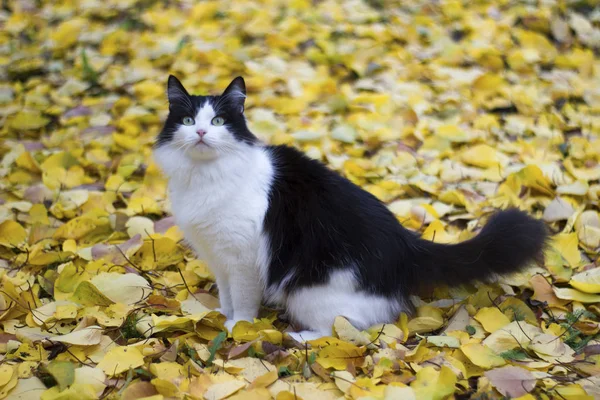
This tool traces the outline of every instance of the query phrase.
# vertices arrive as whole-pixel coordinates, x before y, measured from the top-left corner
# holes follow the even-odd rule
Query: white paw
[[[230,333],[232,332],[233,328],[238,321],[237,320],[229,319],[224,323],[224,325]]]
[[[315,340],[324,336],[318,332],[306,330],[305,331],[295,332],[286,332],[295,340],[301,343],[313,340]]]
[[[253,320],[253,318],[247,318],[249,319],[243,318],[239,318],[235,319],[228,319],[224,324],[226,328],[227,328],[229,332],[232,332],[233,327],[235,326],[237,322],[242,321],[248,321],[252,322]]]

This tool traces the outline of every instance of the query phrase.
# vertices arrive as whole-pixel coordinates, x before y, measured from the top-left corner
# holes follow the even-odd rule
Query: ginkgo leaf
[[[131,273],[126,274],[108,273],[102,273],[90,279],[90,283],[94,285],[101,293],[115,303],[122,303],[128,305],[134,304],[141,301],[150,294],[151,290],[149,283],[141,276]]]
[[[454,392],[457,379],[453,372],[448,368],[443,365],[439,371],[432,367],[426,367],[417,372],[416,376],[416,380],[412,382],[410,387],[412,388],[417,398],[440,400]]]
[[[474,318],[481,323],[485,330],[492,333],[505,326],[509,324],[510,320],[497,308],[493,307],[487,307],[479,310]]]
[[[318,353],[316,361],[324,367],[327,368],[333,368],[337,370],[345,370],[348,364],[357,364],[361,363],[365,349],[364,347],[359,347],[349,343],[339,340],[327,341],[323,348]],[[314,345],[318,345],[313,340]]]
[[[572,276],[569,284],[579,290],[586,293],[600,293],[600,268],[592,268],[594,269],[587,270]]]
[[[65,390],[69,386],[74,383],[75,379],[75,369],[73,363],[66,361],[56,361],[56,360],[48,364],[46,368],[48,372],[54,379],[57,383],[60,391]]]
[[[504,365],[506,363],[505,360],[496,353],[490,348],[484,345],[477,343],[472,343],[470,344],[465,344],[460,347],[461,350],[473,364],[485,369],[489,369],[500,366]]]
[[[557,297],[563,300],[573,300],[578,301],[584,303],[596,303],[600,302],[600,295],[586,293],[574,289],[566,288],[560,288],[554,287],[553,290]]]
[[[25,241],[27,234],[26,230],[18,223],[11,220],[7,220],[0,223],[0,245],[8,247],[17,246],[21,244]]]
[[[519,397],[531,392],[536,385],[536,379],[528,370],[514,366],[507,366],[484,372],[484,375],[489,379],[491,383],[502,395],[512,397]]]
[[[109,351],[98,364],[98,366],[107,376],[116,376],[130,369],[139,367],[144,364],[144,357],[136,347],[126,347],[118,346]]]

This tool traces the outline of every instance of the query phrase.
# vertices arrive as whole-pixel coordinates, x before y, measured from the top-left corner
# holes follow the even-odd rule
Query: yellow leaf
[[[250,390],[243,390],[232,396],[227,399],[231,400],[272,400],[273,398],[271,394],[268,389],[262,388],[258,388]]]
[[[471,147],[461,154],[461,160],[467,164],[473,165],[477,167],[486,168],[493,168],[491,167],[499,168],[504,166],[509,160],[507,156],[490,146],[485,144],[479,144]]]
[[[102,369],[107,376],[116,376],[132,368],[136,368],[142,366],[144,363],[144,357],[138,349],[134,347],[126,347],[118,346],[120,347],[115,347],[108,352],[98,364],[98,368]]]
[[[75,18],[67,20],[51,31],[50,38],[55,49],[65,49],[70,47],[76,43],[80,32],[86,25],[86,21],[81,18]]]
[[[209,400],[219,400],[227,398],[246,386],[245,382],[238,380],[230,380],[228,381],[214,384],[208,388],[208,389],[204,394],[204,399]]]
[[[75,385],[88,385],[95,389],[97,397],[100,397],[107,385],[105,384],[106,376],[103,371],[98,368],[94,368],[87,366],[82,366],[75,369]]]
[[[276,370],[272,370],[274,371],[270,371],[263,375],[258,377],[253,381],[249,387],[250,388],[265,388],[272,384],[273,383],[278,380],[278,374]]]
[[[573,232],[568,234],[567,233],[563,233],[556,235],[552,238],[551,246],[558,251],[561,255],[568,263],[572,268],[578,267],[581,262],[581,255],[578,248],[578,240],[577,233]]]
[[[151,380],[151,382],[159,393],[162,395],[170,398],[178,396],[179,392],[178,386],[174,383],[168,380],[160,378],[156,378]]]
[[[561,399],[570,400],[593,400],[595,396],[588,395],[581,385],[577,384],[570,384],[568,385],[555,387],[554,390],[559,394]]]
[[[13,375],[16,371],[14,367],[12,365],[4,364],[0,366],[0,386],[3,386],[7,384],[11,379]]]
[[[17,386],[19,380],[17,374],[13,374],[9,380],[4,386],[0,387],[0,399],[5,398],[12,389]]]
[[[526,303],[519,299],[515,297],[509,297],[501,303],[499,307],[503,312],[506,315],[513,321],[518,320],[523,320],[530,324],[537,325],[538,322],[535,313],[528,307]]]
[[[521,347],[527,347],[532,338],[541,333],[541,329],[524,321],[514,321],[509,324],[497,330],[483,340],[482,344],[488,347],[498,354],[510,350]]]
[[[238,321],[233,328],[231,333],[234,340],[237,341],[245,342],[254,340],[259,337],[258,331],[255,328],[253,323],[246,321]]]
[[[92,232],[99,226],[108,225],[108,221],[104,221],[90,217],[83,216],[81,217],[77,217],[70,220],[66,223],[58,228],[54,234],[54,238],[59,239],[79,239]]]
[[[136,234],[140,234],[143,239],[147,238],[154,233],[154,222],[148,218],[139,216],[135,216],[130,218],[125,225],[127,229],[127,232],[130,238],[133,238]]]
[[[600,294],[593,294],[581,292],[577,290],[568,288],[561,288],[553,287],[554,292],[559,299],[565,300],[578,301],[582,303],[600,303]]]
[[[332,374],[335,383],[339,390],[340,390],[344,393],[348,393],[351,387],[356,380],[352,374],[347,371],[344,370],[340,371],[334,371]]]
[[[12,129],[19,130],[33,130],[41,128],[47,125],[50,121],[50,119],[45,117],[37,110],[23,110],[14,115],[9,121],[9,125]]]
[[[488,347],[484,345],[478,343],[464,344],[460,348],[467,358],[474,364],[480,367],[485,369],[489,369],[501,366],[506,364],[505,360]]]
[[[55,386],[45,391],[41,396],[41,400],[95,400],[99,397],[97,397],[95,388],[91,385],[87,384],[79,385],[81,384],[74,384],[70,386],[70,387],[63,391],[59,391],[58,386]]]
[[[183,254],[176,242],[169,238],[165,237],[154,238],[153,241],[146,241],[134,255],[131,260],[137,265],[144,270],[151,270],[156,268],[161,269],[178,263],[183,260]]]
[[[384,386],[377,386],[374,380],[367,377],[362,377],[355,380],[353,385],[350,386],[349,394],[352,399],[358,399],[363,398],[367,396],[372,396],[376,398],[382,398],[385,388]]]
[[[573,163],[572,159],[566,158],[563,164],[569,173],[579,180],[586,181],[595,181],[600,179],[600,165],[596,164],[590,168],[577,168]]]
[[[339,316],[335,318],[333,327],[334,331],[340,339],[359,346],[363,345],[367,345],[371,343],[371,341],[368,334],[360,331],[351,325],[351,323],[343,317]]]
[[[18,223],[14,221],[10,220],[6,220],[0,224],[0,245],[7,247],[17,247],[23,243],[26,240],[27,234],[26,230]]]
[[[324,347],[318,352],[318,356],[316,360],[320,364],[325,368],[333,368],[337,370],[345,370],[348,364],[358,364],[362,363],[363,355],[365,351],[365,347],[358,347],[352,344],[339,340],[340,339],[329,340],[329,338],[323,338],[316,341],[310,341],[311,345],[316,346],[322,341],[326,341]]]
[[[411,335],[417,333],[419,334],[433,331],[438,329],[443,326],[444,323],[442,311],[437,308],[429,306],[422,306],[417,309],[417,317],[410,320],[407,326]]]
[[[569,283],[570,285],[579,290],[586,293],[600,293],[600,267],[587,270],[572,276],[572,277]]]
[[[543,174],[542,170],[538,166],[534,165],[528,165],[513,175],[521,182],[522,186],[523,185],[541,192],[542,193],[551,196],[555,195],[554,194],[551,183]]]
[[[487,307],[480,309],[474,317],[478,321],[480,322],[484,329],[488,332],[492,333],[510,323],[510,321],[498,308],[494,307]]]
[[[438,372],[432,365],[427,367],[423,368],[417,372],[415,381],[412,382],[410,386],[414,391],[416,398],[420,400],[442,400],[454,392],[457,380],[456,376],[451,369],[443,365]]]

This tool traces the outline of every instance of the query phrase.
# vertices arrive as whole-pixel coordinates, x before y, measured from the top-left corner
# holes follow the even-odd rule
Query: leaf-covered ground
[[[1,110],[0,217],[0,398],[23,399],[272,399],[424,399],[463,398],[582,399],[600,398],[600,269],[597,264],[600,241],[600,12],[593,1],[339,1],[280,0],[219,2],[128,0],[44,1],[20,0],[4,2],[0,15]],[[474,235],[494,210],[515,205],[546,221],[553,235],[544,263],[494,283],[447,289],[442,287],[415,299],[418,315],[360,332],[341,317],[335,322],[335,337],[319,339],[304,349],[283,333],[287,327],[276,310],[264,309],[260,320],[240,324],[226,334],[223,316],[216,312],[217,290],[207,266],[187,249],[170,217],[165,180],[152,162],[151,146],[167,110],[165,87],[168,73],[174,73],[197,93],[220,91],[235,75],[245,76],[249,91],[247,115],[252,130],[268,142],[297,145],[382,199],[406,226],[438,242],[456,242]]]

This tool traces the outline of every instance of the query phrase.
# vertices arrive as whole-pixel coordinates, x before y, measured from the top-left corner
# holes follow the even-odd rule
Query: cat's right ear
[[[189,95],[187,91],[178,79],[174,75],[169,75],[168,82],[167,92],[169,103],[172,104],[176,102],[189,97]]]

